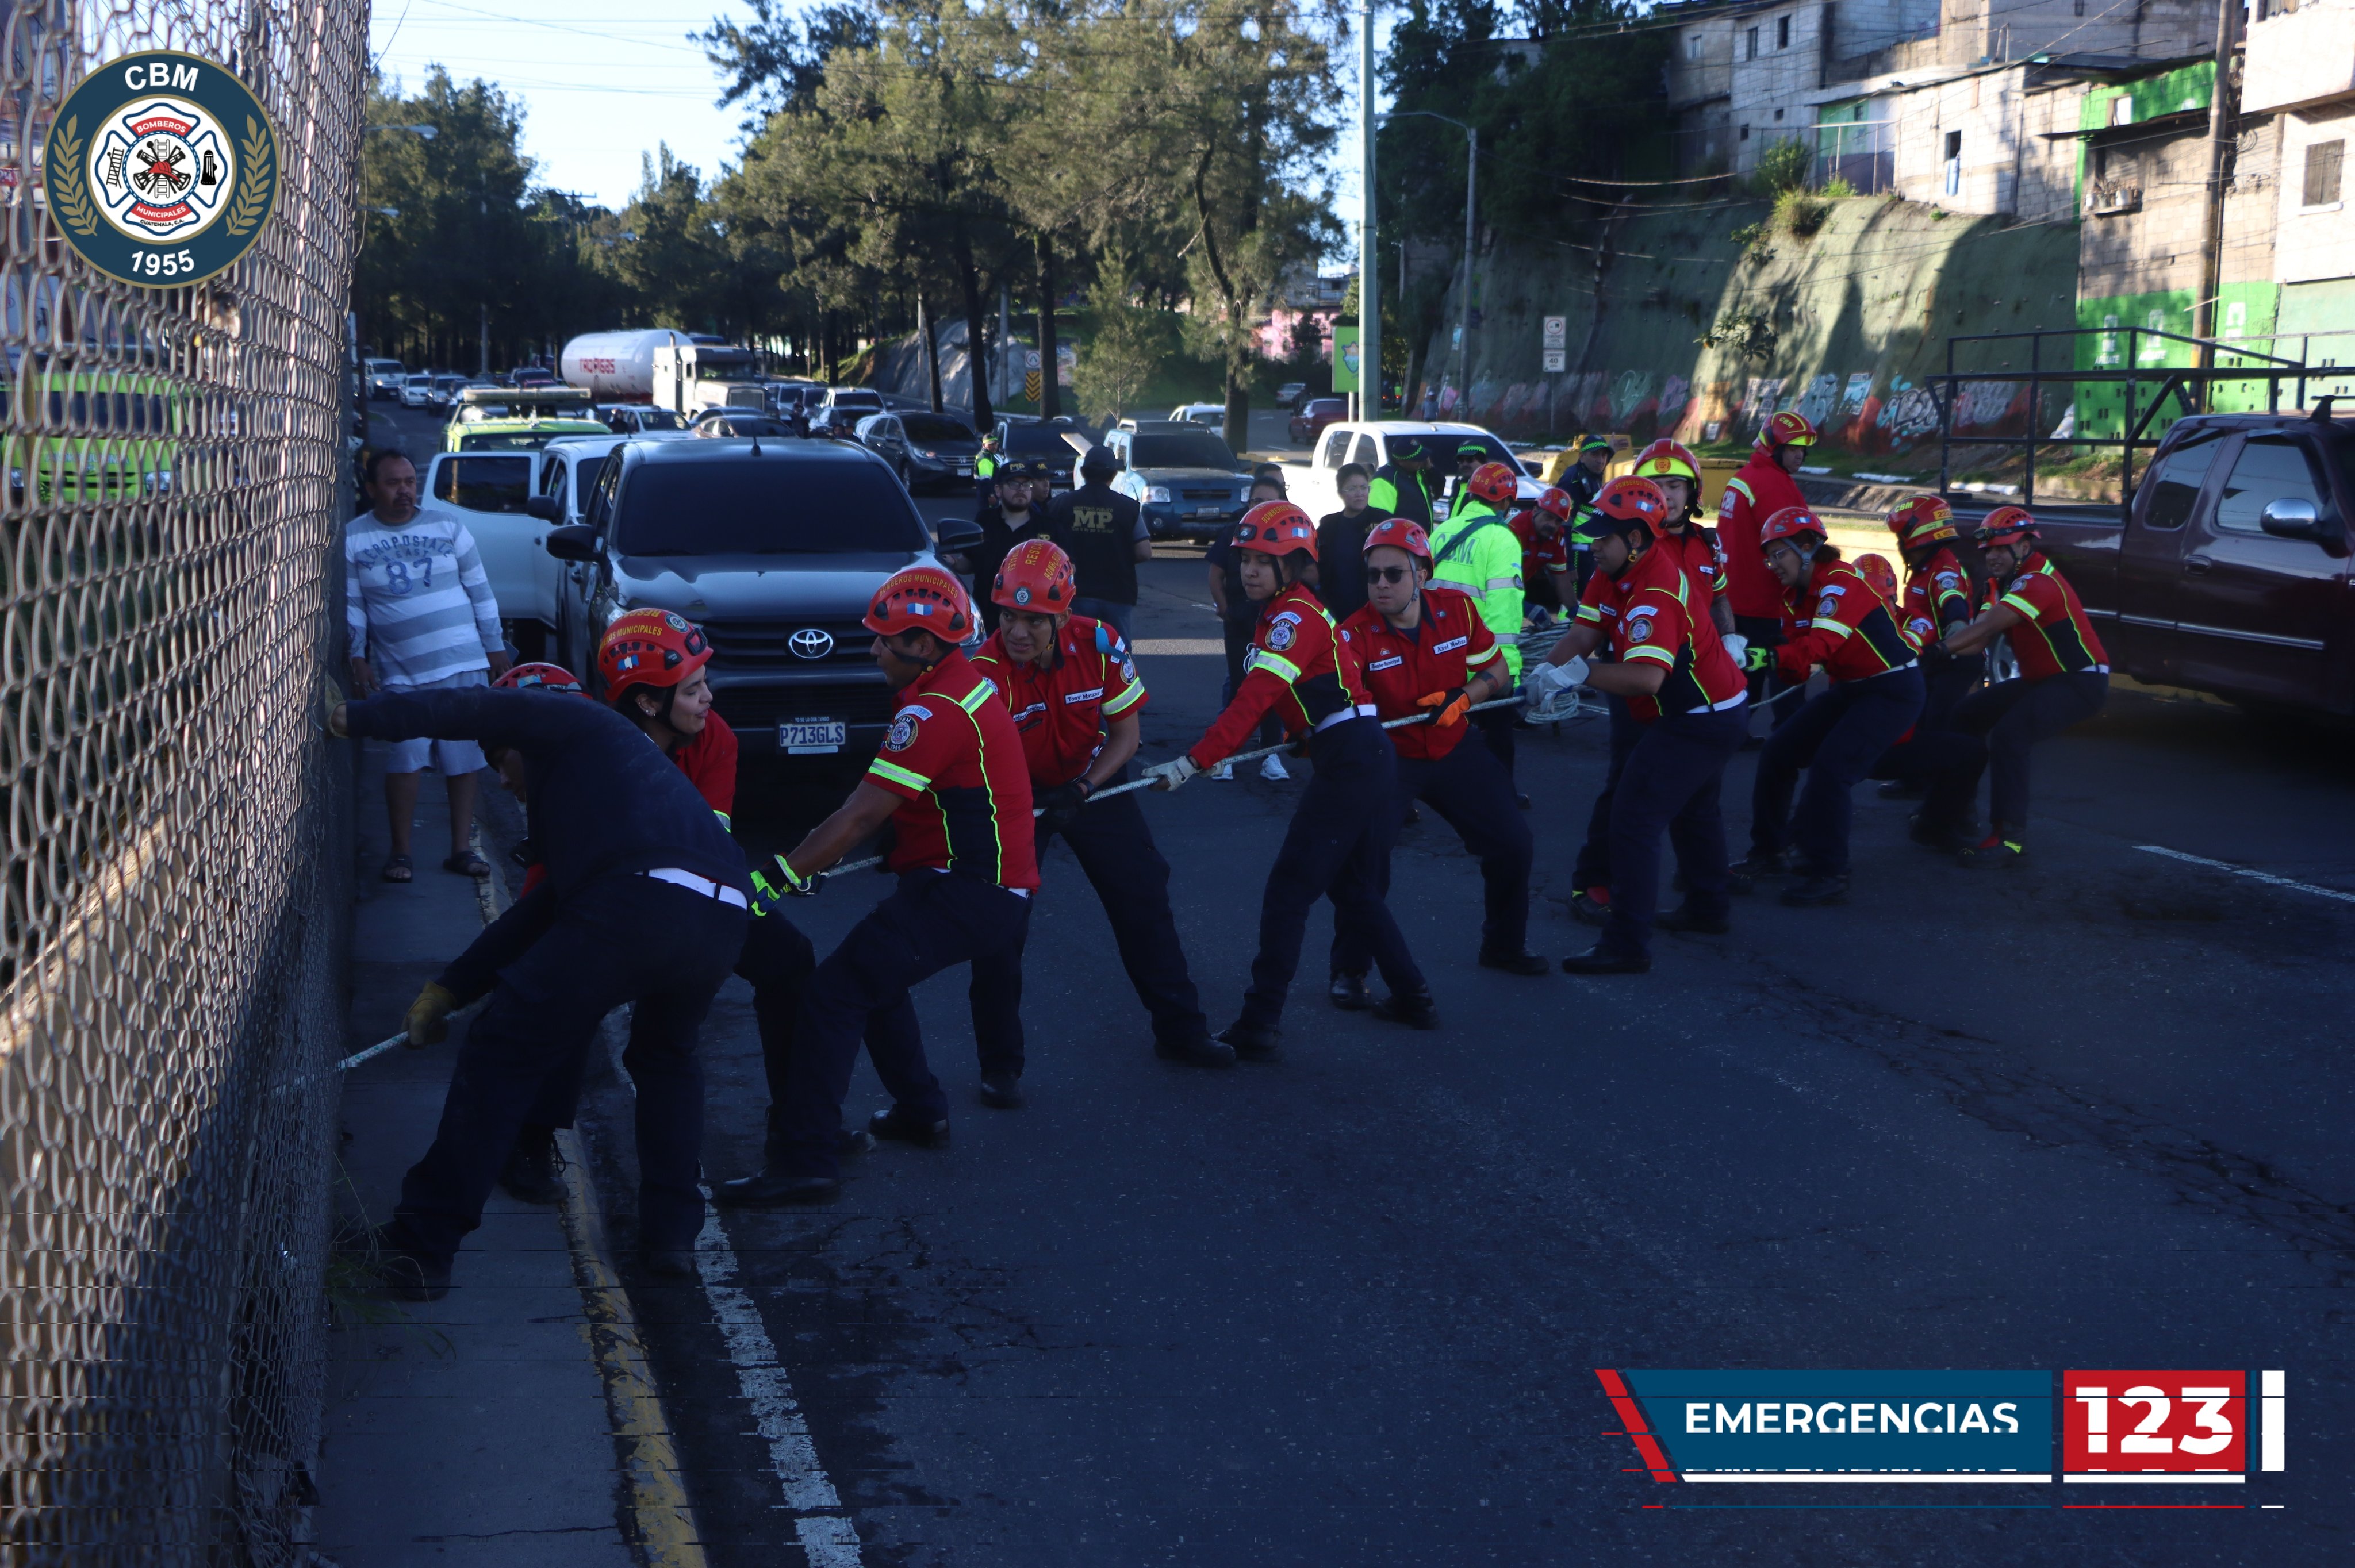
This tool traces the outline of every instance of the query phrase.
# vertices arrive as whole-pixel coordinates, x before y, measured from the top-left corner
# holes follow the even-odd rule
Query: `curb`
[[[619,1463],[620,1505],[625,1534],[649,1568],[707,1568],[707,1559],[655,1376],[637,1328],[631,1301],[610,1262],[602,1226],[601,1203],[578,1132],[565,1128],[556,1139],[564,1171],[565,1196],[559,1211],[584,1310],[583,1336],[591,1349],[603,1386]],[[494,874],[475,884],[485,925],[502,914],[507,901],[479,824],[473,834],[472,849],[494,865]]]

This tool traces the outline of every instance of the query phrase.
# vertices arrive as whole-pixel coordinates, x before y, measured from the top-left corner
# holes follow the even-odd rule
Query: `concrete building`
[[[2270,298],[2255,291],[2239,324],[2253,336],[2270,330],[2275,352],[2313,364],[2355,365],[2355,336],[2314,334],[2355,334],[2355,210],[2350,210],[2346,179],[2348,143],[2355,139],[2355,0],[2291,0],[2292,8],[2275,0],[2271,10],[2252,23],[2246,38],[2241,107],[2244,121],[2268,115],[2277,175],[2270,190],[2273,239],[2266,279],[2273,286]],[[2345,393],[2355,385],[2333,381],[2319,389]]]

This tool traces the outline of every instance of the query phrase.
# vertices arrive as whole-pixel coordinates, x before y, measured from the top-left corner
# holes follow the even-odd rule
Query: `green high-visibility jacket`
[[[992,478],[1000,461],[996,454],[985,451],[977,455],[975,461],[975,472],[977,481],[986,482]]]
[[[1487,503],[1465,494],[1448,519],[1429,530],[1433,559],[1433,580],[1458,586],[1473,599],[1506,658],[1508,672],[1517,683],[1522,668],[1518,641],[1524,612],[1521,546],[1501,513]]]
[[[1369,506],[1378,518],[1402,517],[1428,529],[1433,515],[1428,470],[1411,473],[1390,463],[1376,471],[1369,495]]]

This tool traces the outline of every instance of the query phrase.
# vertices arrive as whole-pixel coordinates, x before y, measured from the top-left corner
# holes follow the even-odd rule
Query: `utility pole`
[[[1380,305],[1376,179],[1377,84],[1375,74],[1373,0],[1360,0],[1359,11],[1360,25],[1361,216],[1359,228],[1359,269],[1360,293],[1358,418],[1378,420],[1381,412],[1381,333]]]
[[[2193,334],[2203,342],[2196,359],[2200,369],[2213,369],[2215,350],[2206,344],[2216,337],[2217,304],[2221,293],[2224,199],[2233,143],[2235,94],[2231,80],[2232,52],[2239,0],[2219,0],[2209,137],[2210,152],[2202,239],[2202,277],[2195,312]],[[2200,386],[2200,408],[2212,408],[2212,382]]]
[[[487,302],[478,302],[478,377],[487,379],[490,369],[487,337]]]
[[[920,284],[915,292],[917,329],[924,359],[931,410],[936,414],[943,412],[943,400],[939,362],[926,305],[924,293]]]
[[[1464,292],[1461,300],[1459,330],[1461,359],[1458,391],[1458,408],[1462,409],[1469,395],[1471,384],[1471,317],[1475,261],[1477,129],[1466,123],[1467,147],[1466,194]]]

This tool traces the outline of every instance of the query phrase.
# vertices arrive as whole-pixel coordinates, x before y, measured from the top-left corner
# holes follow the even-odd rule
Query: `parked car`
[[[1222,428],[1225,420],[1225,407],[1223,403],[1189,403],[1178,406],[1167,418],[1170,422],[1189,423]]]
[[[432,377],[426,398],[426,407],[433,410],[445,412],[455,407],[460,393],[468,382],[466,377],[452,374],[442,374]]]
[[[1308,462],[1284,464],[1289,497],[1316,517],[1340,509],[1337,471],[1352,461],[1375,471],[1389,461],[1389,443],[1402,435],[1419,438],[1431,460],[1436,479],[1453,476],[1455,450],[1467,440],[1476,440],[1488,449],[1494,460],[1507,463],[1518,474],[1519,499],[1532,503],[1546,488],[1502,440],[1481,427],[1461,423],[1386,420],[1337,422],[1325,429]]]
[[[1081,421],[1063,415],[1051,419],[1010,416],[1001,417],[995,427],[1001,454],[1007,458],[1042,462],[1051,471],[1053,488],[1074,488],[1079,454],[1100,439],[1097,431]]]
[[[1193,534],[1215,535],[1237,520],[1248,505],[1251,473],[1216,430],[1173,421],[1135,421],[1106,434],[1104,441],[1124,465],[1114,488],[1137,500],[1152,537],[1164,538]]]
[[[2140,681],[2210,692],[2251,705],[2355,716],[2355,578],[2350,578],[2350,518],[2355,518],[2355,425],[2328,416],[2206,415],[2181,418],[2169,429],[2126,509],[2039,505],[2034,508],[2046,552],[2075,588],[2115,667]],[[1959,503],[1984,511],[1985,497],[1952,496]]]
[[[617,434],[633,435],[677,436],[687,433],[686,424],[674,410],[652,405],[621,404],[603,404],[594,408],[593,415]]]
[[[911,491],[920,485],[971,482],[980,440],[970,425],[954,416],[920,411],[870,415],[853,427],[856,439],[886,458]]]
[[[880,394],[868,388],[837,387],[827,389],[823,401],[809,410],[812,434],[850,439],[857,420],[886,410]]]
[[[508,385],[519,387],[553,384],[557,379],[553,372],[543,366],[523,366],[512,371],[508,379]]]
[[[793,425],[766,414],[744,410],[727,410],[711,418],[699,421],[691,433],[694,437],[707,439],[741,439],[752,438],[769,440],[797,438],[798,432]]]
[[[434,378],[430,373],[413,373],[403,377],[400,397],[404,408],[423,409],[429,407]]]
[[[443,452],[433,455],[423,475],[422,494],[427,503],[454,509],[475,538],[478,553],[511,641],[526,658],[547,657],[557,620],[558,567],[542,546],[549,527],[528,513],[528,504],[538,493],[545,453],[540,450]]]
[[[1296,381],[1284,384],[1277,388],[1275,398],[1279,406],[1297,413],[1300,401],[1306,390],[1306,383]]]
[[[709,671],[718,709],[748,755],[834,758],[863,765],[880,743],[894,713],[894,695],[868,652],[872,638],[859,623],[875,590],[893,571],[933,556],[934,541],[903,486],[879,454],[842,441],[758,443],[719,440],[621,443],[600,470],[581,522],[551,529],[546,542],[552,557],[587,569],[568,578],[559,657],[576,671],[591,671],[594,641],[615,614],[646,606],[669,609],[700,624],[714,651]],[[549,497],[534,497],[532,511],[544,523],[568,514]]]
[[[371,399],[396,399],[400,397],[407,379],[405,369],[398,359],[378,357],[363,361],[364,382]]]
[[[1332,397],[1308,399],[1288,421],[1289,439],[1294,445],[1311,446],[1327,427],[1347,418],[1348,403],[1345,397]]]

